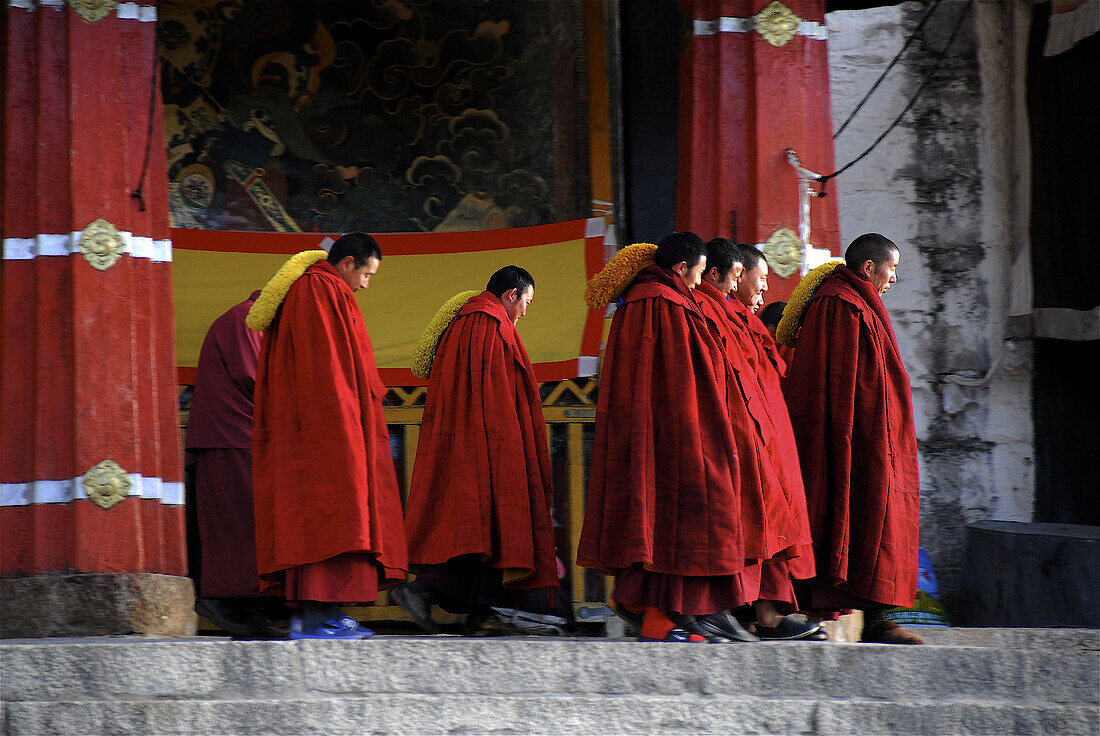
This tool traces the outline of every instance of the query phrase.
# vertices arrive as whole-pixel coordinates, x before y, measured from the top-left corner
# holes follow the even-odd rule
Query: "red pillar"
[[[719,236],[763,246],[773,269],[767,301],[785,300],[801,275],[779,278],[777,252],[785,229],[798,236],[799,228],[798,177],[786,158],[785,149],[794,149],[805,168],[824,174],[834,171],[834,162],[823,0],[682,0],[681,9],[693,34],[681,57],[677,205],[677,228],[696,232],[705,239]],[[811,197],[811,246],[841,253],[834,181],[826,198]]]
[[[81,17],[82,5],[15,0],[7,9],[3,32],[2,187],[3,252],[0,309],[3,368],[0,378],[0,566],[6,599],[21,598],[27,605],[4,606],[3,636],[20,636],[139,632],[180,634],[195,630],[185,556],[182,475],[176,383],[163,121],[156,71],[156,6],[121,2],[100,19]],[[84,613],[33,605],[35,595],[57,600],[57,608],[85,607]],[[131,196],[146,167],[142,188],[144,205]]]

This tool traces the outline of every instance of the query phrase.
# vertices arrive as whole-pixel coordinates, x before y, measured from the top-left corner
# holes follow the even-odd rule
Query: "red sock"
[[[668,617],[666,613],[655,607],[647,606],[645,609],[643,623],[640,632],[643,637],[660,640],[666,638],[670,630],[676,626],[673,623]]]

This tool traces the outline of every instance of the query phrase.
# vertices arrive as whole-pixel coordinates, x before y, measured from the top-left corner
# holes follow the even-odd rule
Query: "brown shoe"
[[[862,633],[861,641],[871,643],[919,645],[924,643],[922,637],[901,627],[893,621],[883,620],[869,628],[865,627]]]

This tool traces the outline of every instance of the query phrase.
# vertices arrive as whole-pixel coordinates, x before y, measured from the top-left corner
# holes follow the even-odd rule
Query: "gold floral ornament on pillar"
[[[762,251],[773,272],[781,278],[788,278],[798,271],[802,263],[802,243],[798,235],[788,228],[780,228],[772,233],[762,247]]]
[[[87,471],[82,480],[82,484],[89,499],[104,509],[108,509],[129,495],[133,484],[125,470],[112,460],[106,459]]]
[[[800,19],[787,7],[776,0],[767,5],[755,16],[754,23],[755,30],[760,33],[764,40],[772,46],[781,47],[790,41],[798,34]]]
[[[113,224],[103,219],[97,219],[86,227],[83,231],[78,244],[79,250],[91,266],[99,270],[105,270],[111,267],[120,259],[124,245],[121,235]]]
[[[120,0],[66,0],[71,8],[84,20],[90,23],[96,23],[109,15],[117,9]]]

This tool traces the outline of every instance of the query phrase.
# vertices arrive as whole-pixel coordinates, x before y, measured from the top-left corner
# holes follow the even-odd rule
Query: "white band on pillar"
[[[80,477],[64,480],[41,480],[22,483],[0,483],[0,506],[20,506],[53,503],[68,503],[75,500],[88,498]],[[129,496],[159,500],[166,505],[182,505],[184,501],[184,486],[182,482],[166,482],[159,478],[143,476],[139,474],[127,474],[132,484]]]
[[[725,16],[710,20],[697,18],[693,20],[693,36],[708,36],[723,33],[750,33],[755,30],[755,17],[732,17]],[[829,35],[828,27],[824,24],[814,21],[805,21],[799,20],[797,34],[812,40],[827,40]]]
[[[135,2],[120,2],[115,11],[120,20],[136,20],[140,22],[157,22],[157,8],[152,5],[142,5]],[[9,7],[32,11],[40,7],[51,8],[55,10],[62,10],[66,4],[65,0],[8,0]]]
[[[76,231],[68,234],[41,234],[31,238],[5,238],[3,242],[3,260],[28,260],[43,256],[66,256],[81,252],[78,245],[83,232]],[[155,240],[147,236],[135,236],[127,231],[119,231],[124,245],[121,252],[128,253],[135,258],[145,258],[153,261],[166,263],[172,261],[172,248],[170,239]]]

